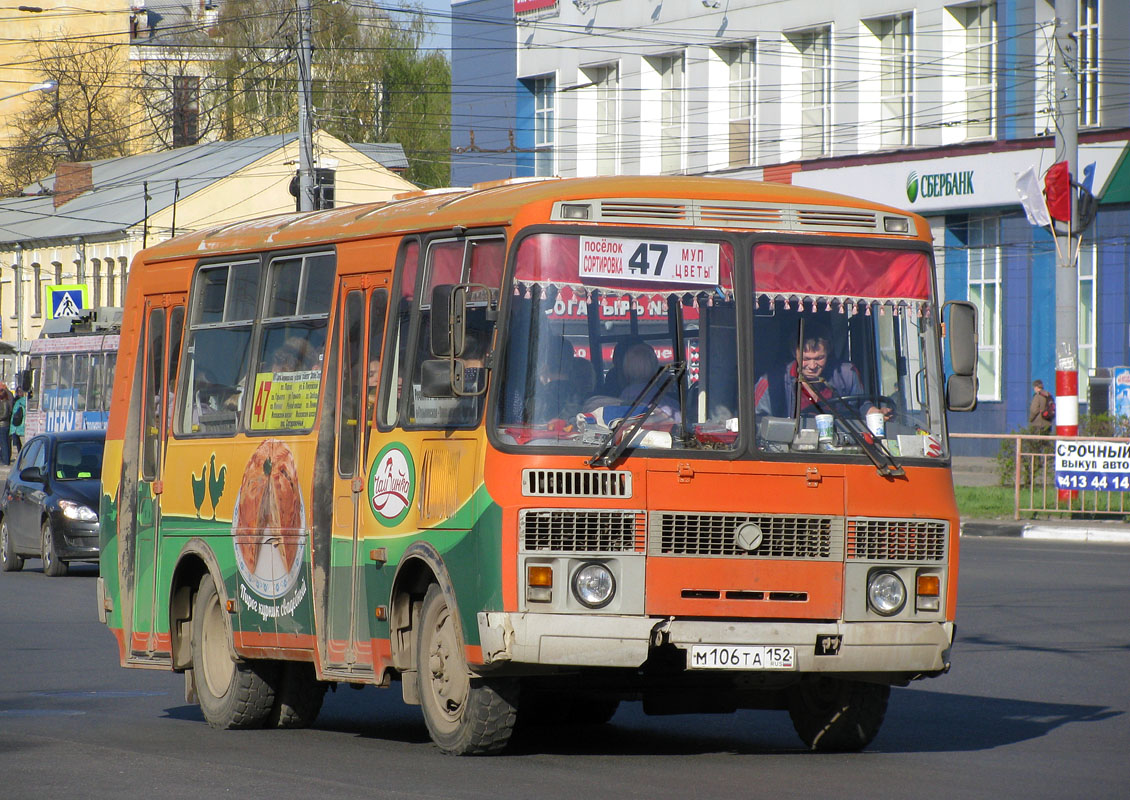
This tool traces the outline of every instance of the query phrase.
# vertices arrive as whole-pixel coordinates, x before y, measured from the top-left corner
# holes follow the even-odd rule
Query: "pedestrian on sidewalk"
[[[5,384],[0,383],[0,465],[10,465],[10,424],[13,408],[14,400],[10,392]]]
[[[26,392],[17,386],[15,403],[13,405],[9,431],[10,435],[10,452],[19,453],[22,448],[22,439],[25,433],[26,413]]]
[[[1046,434],[1051,431],[1054,415],[1054,404],[1049,393],[1045,390],[1042,380],[1038,379],[1033,382],[1033,396],[1029,406],[1028,418],[1030,427],[1036,434]]]

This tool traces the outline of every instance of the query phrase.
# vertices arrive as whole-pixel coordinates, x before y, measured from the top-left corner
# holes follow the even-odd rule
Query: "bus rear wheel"
[[[275,689],[275,702],[266,723],[266,727],[289,728],[304,728],[313,724],[319,714],[329,683],[317,680],[313,664],[302,662],[287,662],[279,665],[278,680]]]
[[[514,729],[517,708],[515,699],[518,684],[513,681],[491,681],[471,676],[464,655],[464,645],[457,620],[441,589],[433,583],[428,589],[421,608],[419,632],[416,637],[417,687],[424,718],[432,740],[442,752],[455,755],[479,755],[500,752],[507,744]]]
[[[199,704],[206,720],[212,727],[220,729],[242,729],[262,727],[273,709],[275,694],[270,678],[274,678],[275,668],[267,662],[234,662],[230,654],[223,608],[213,578],[206,574],[200,584],[193,610],[192,632],[193,680]]]
[[[811,750],[823,752],[853,752],[865,748],[878,733],[884,718],[890,691],[890,686],[829,677],[822,677],[804,681],[792,690],[789,700],[789,712],[796,732]]]

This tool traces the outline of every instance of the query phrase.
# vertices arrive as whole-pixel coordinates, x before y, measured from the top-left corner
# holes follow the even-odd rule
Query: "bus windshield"
[[[929,262],[922,252],[870,248],[762,243],[753,247],[754,318],[753,331],[754,397],[757,447],[767,452],[817,451],[833,454],[859,454],[873,442],[896,458],[942,457],[943,412],[935,324],[930,308]]]
[[[733,449],[738,437],[737,336],[733,273],[733,245],[723,241],[545,233],[529,236],[519,245],[498,413],[498,435],[505,442],[600,448],[626,418],[643,419],[632,446],[683,449]]]
[[[497,431],[501,441],[520,445],[577,447],[597,451],[626,435],[632,448],[734,450],[744,429],[762,453],[863,456],[878,448],[883,458],[935,458],[943,455],[941,381],[934,320],[930,311],[930,265],[926,253],[912,250],[761,242],[750,247],[752,297],[748,303],[734,300],[734,246],[722,240],[543,233],[530,236],[519,243],[505,352],[501,362]],[[738,390],[744,373],[752,386],[753,419],[743,422]],[[738,317],[752,314],[752,341],[740,341]]]

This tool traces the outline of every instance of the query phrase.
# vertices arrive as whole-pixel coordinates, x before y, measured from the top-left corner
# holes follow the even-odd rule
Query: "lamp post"
[[[48,80],[33,85],[26,89],[0,98],[0,102],[15,98],[27,94],[35,92],[53,92],[58,90],[58,82],[54,80]]]

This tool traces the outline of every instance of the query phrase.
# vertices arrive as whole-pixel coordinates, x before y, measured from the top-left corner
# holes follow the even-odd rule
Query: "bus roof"
[[[683,176],[619,176],[592,178],[515,179],[481,184],[471,187],[419,191],[398,195],[388,202],[350,206],[321,212],[284,214],[232,223],[179,237],[150,247],[139,257],[146,262],[311,245],[324,242],[410,232],[509,225],[526,218],[547,220],[555,202],[614,200],[621,213],[616,219],[605,215],[599,220],[623,225],[688,224],[717,229],[781,229],[769,213],[750,213],[750,207],[798,210],[803,218],[805,207],[872,212],[870,229],[853,228],[846,221],[831,224],[837,233],[875,233],[876,214],[883,213],[914,219],[909,237],[929,240],[929,227],[922,218],[907,211],[838,194],[796,186],[736,179]],[[694,205],[710,204],[713,214],[691,216],[683,212]],[[830,232],[811,228],[812,232]]]

